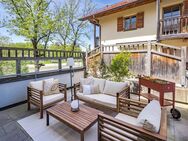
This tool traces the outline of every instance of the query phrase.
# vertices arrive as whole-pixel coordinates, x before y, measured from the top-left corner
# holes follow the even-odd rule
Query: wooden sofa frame
[[[115,108],[109,107],[105,105],[94,103],[96,102],[87,101],[83,99],[79,99],[77,95],[76,96],[78,90],[79,92],[80,89],[80,82],[75,84],[74,85],[74,99],[78,99],[87,103],[97,106],[101,106],[105,107],[114,111],[118,111],[119,107],[118,109],[118,101],[119,103],[118,99],[119,95],[123,95],[128,98],[130,98],[130,87],[129,86],[117,93],[117,102],[116,100],[117,105],[116,103],[117,107]]]
[[[60,92],[64,94],[64,99],[59,99],[53,102],[46,105],[43,105],[43,91],[38,90],[30,87],[27,87],[27,98],[28,110],[32,109],[31,108],[30,104],[31,105],[32,104],[39,108],[40,110],[40,117],[42,120],[43,116],[43,110],[50,107],[59,102],[63,100],[66,101],[67,101],[67,91],[66,84],[59,83],[59,86]]]
[[[139,140],[144,141],[166,141],[167,139],[167,116],[166,109],[162,109],[161,122],[160,130],[158,134],[150,132],[140,127],[138,127],[129,123],[124,122],[113,117],[103,114],[99,114],[98,117],[98,140],[101,141],[124,141],[128,139],[128,140],[133,141]],[[123,96],[119,96],[119,113],[124,113],[122,114],[130,115],[135,117],[138,116],[139,112],[146,106],[146,104],[139,101],[132,100],[127,98]]]

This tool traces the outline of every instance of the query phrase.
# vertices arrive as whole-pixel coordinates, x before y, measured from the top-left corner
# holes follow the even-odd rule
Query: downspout
[[[157,32],[156,39],[158,43],[160,40],[160,0],[156,0],[156,12],[157,26]]]

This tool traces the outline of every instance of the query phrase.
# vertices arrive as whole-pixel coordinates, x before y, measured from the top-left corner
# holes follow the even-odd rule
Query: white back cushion
[[[83,93],[83,85],[93,85],[94,81],[93,78],[89,77],[90,78],[80,78],[80,92]]]
[[[39,80],[41,81],[36,81],[30,82],[29,86],[32,88],[42,91],[43,91],[43,80]]]
[[[104,94],[108,94],[111,95],[116,96],[119,91],[120,93],[121,89],[122,91],[124,87],[125,88],[127,85],[128,87],[128,82],[115,82],[106,80],[105,86],[103,92]]]
[[[145,121],[149,122],[154,128],[153,132],[154,132],[158,133],[160,128],[161,114],[161,107],[159,101],[155,100],[152,100],[140,113],[137,119],[137,123],[143,125]]]
[[[29,86],[32,88],[42,91],[44,90],[43,87],[43,80],[38,80],[40,81],[34,81],[30,82]],[[55,79],[53,78],[48,78],[50,79],[45,79],[45,81],[52,81]]]
[[[100,93],[102,93],[103,92],[106,80],[105,79],[93,78],[94,81],[94,85],[99,85]]]

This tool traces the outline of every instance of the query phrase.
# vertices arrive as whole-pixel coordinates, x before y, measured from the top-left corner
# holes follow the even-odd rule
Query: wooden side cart
[[[167,81],[154,78],[148,77],[140,77],[139,80],[139,99],[140,101],[140,96],[142,96],[149,100],[147,101],[149,102],[154,99],[159,100],[160,104],[162,107],[167,106],[172,106],[172,109],[170,110],[173,117],[173,118],[178,119],[181,117],[181,113],[176,109],[175,108],[175,83]],[[172,95],[172,101],[166,100],[164,96],[165,96],[165,93],[171,93]],[[146,93],[141,93],[141,86],[147,87],[148,88],[148,92]],[[157,96],[153,94],[151,94],[151,89],[155,90],[155,91],[159,92],[159,96]]]

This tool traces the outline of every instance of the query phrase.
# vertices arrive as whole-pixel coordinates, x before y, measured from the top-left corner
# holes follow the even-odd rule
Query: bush
[[[126,52],[120,52],[122,53],[118,54],[113,58],[111,63],[109,67],[109,72],[111,75],[111,79],[113,79],[113,80],[118,82],[123,81],[123,79],[127,76],[129,76],[129,66],[131,62],[130,57],[130,53]]]

